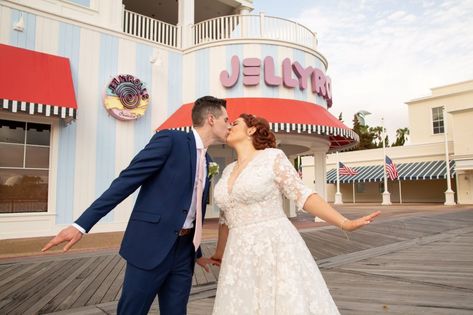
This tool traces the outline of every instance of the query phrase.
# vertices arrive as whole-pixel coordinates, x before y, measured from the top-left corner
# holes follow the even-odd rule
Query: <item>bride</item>
[[[275,148],[275,137],[265,119],[242,113],[233,123],[226,143],[237,151],[237,160],[226,167],[220,180],[215,187],[215,200],[221,211],[219,234],[216,250],[212,258],[222,262],[213,312],[214,315],[224,315],[237,314],[257,315],[340,314],[330,294],[323,278],[303,239],[284,213],[282,195],[297,202],[299,207],[346,231],[352,231],[370,223],[380,212],[375,212],[367,216],[354,220],[347,219],[329,205],[314,192],[305,187],[294,168],[281,150]]]

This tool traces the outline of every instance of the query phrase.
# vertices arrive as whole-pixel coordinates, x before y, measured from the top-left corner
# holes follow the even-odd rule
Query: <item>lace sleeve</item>
[[[222,224],[228,225],[226,219],[224,211],[220,209],[219,212],[219,224],[224,225]]]
[[[287,198],[291,200],[295,200],[297,205],[298,209],[302,209],[306,201],[309,196],[315,193],[315,192],[305,186],[302,180],[301,180],[294,167],[286,157],[283,152],[279,152],[276,157],[274,163],[273,169],[275,174],[275,180],[280,190]]]

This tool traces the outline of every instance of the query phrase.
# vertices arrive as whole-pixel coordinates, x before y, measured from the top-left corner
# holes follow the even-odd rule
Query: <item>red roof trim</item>
[[[75,110],[77,107],[69,60],[66,58],[10,46],[6,45],[0,44],[0,68],[3,72],[0,76],[0,99],[36,104],[40,104],[71,109]]]
[[[331,148],[352,147],[358,140],[358,136],[349,128],[331,114],[323,107],[312,103],[296,100],[268,98],[227,98],[227,110],[230,120],[234,120],[242,113],[248,113],[266,118],[269,122],[273,131],[281,133],[290,132],[330,136]],[[192,124],[191,119],[191,112],[193,103],[188,103],[183,105],[162,124],[156,130],[171,129],[179,129],[184,130],[190,128]]]

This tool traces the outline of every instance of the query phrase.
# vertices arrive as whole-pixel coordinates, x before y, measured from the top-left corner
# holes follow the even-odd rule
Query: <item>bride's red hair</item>
[[[267,120],[261,117],[257,117],[253,115],[249,114],[241,114],[239,117],[243,119],[248,128],[255,127],[256,129],[255,133],[252,135],[253,143],[254,147],[258,150],[269,148],[276,148],[276,138],[274,134],[270,129],[269,124]]]

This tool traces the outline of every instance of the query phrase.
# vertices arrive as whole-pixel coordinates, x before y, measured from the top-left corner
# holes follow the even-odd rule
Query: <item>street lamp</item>
[[[338,205],[343,204],[342,194],[340,191],[340,181],[339,177],[340,177],[339,171],[340,159],[339,161],[338,151],[336,154],[336,184],[337,184],[335,196],[334,204]],[[359,110],[359,111],[355,113],[355,118],[356,116],[360,125],[365,126],[366,124],[365,120],[365,116],[370,115],[371,113],[365,110]],[[353,199],[354,197],[354,192],[355,194],[354,185],[353,187]]]
[[[442,109],[443,111],[444,131],[445,153],[446,172],[447,182],[447,189],[445,192],[445,201],[444,205],[454,205],[456,204],[454,200],[454,192],[451,188],[450,168],[449,157],[448,143],[447,126],[447,112],[445,107],[444,105]]]
[[[383,163],[384,187],[384,191],[382,195],[382,205],[391,205],[390,194],[388,190],[387,174],[386,169],[386,162],[385,141],[385,137],[384,118],[385,117],[381,118],[382,124],[382,134],[383,154]]]

